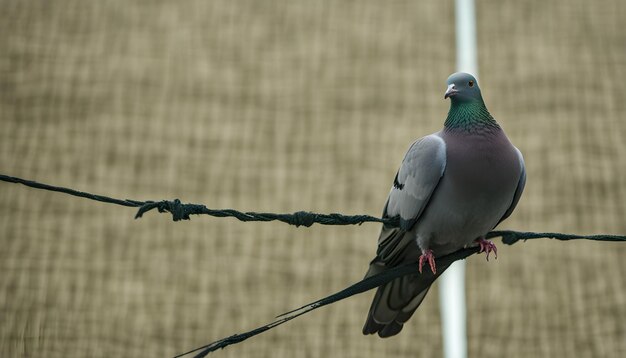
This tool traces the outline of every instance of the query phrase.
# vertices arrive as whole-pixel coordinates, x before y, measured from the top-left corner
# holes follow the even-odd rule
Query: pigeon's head
[[[444,99],[450,98],[453,103],[457,103],[477,101],[482,101],[481,93],[476,79],[470,74],[462,72],[458,72],[449,76],[447,80],[447,89],[444,96]]]

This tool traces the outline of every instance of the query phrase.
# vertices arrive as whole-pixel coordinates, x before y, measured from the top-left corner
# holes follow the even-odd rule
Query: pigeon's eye
[[[474,81],[469,81],[468,85],[470,86],[468,87],[473,87],[474,85]]]

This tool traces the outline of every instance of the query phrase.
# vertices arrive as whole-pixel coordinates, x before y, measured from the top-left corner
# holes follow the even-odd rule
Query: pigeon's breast
[[[421,246],[427,245],[434,250],[437,256],[455,251],[491,230],[499,221],[512,203],[521,172],[521,167],[515,148],[501,130],[484,134],[448,133],[444,132],[440,134],[446,143],[446,168],[442,178],[422,216],[414,228]]]

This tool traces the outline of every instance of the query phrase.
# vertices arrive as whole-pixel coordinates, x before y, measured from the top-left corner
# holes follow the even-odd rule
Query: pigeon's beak
[[[444,98],[445,99],[454,95],[459,92],[455,89],[455,85],[454,84],[450,84],[447,89],[445,93]]]

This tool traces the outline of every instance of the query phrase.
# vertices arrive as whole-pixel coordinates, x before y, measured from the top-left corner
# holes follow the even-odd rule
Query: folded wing
[[[400,228],[383,227],[379,238],[377,256],[371,263],[366,277],[370,276],[408,261],[414,260],[419,256],[420,252],[414,237],[406,234],[420,218],[445,171],[446,161],[446,151],[445,142],[438,135],[434,134],[422,138],[413,143],[406,154],[394,180],[383,214],[384,217],[400,217]],[[423,299],[436,276],[428,274],[426,275],[410,275],[399,278],[378,288],[373,301],[363,330],[364,334],[378,333],[382,338],[398,334],[405,323],[415,311]]]

